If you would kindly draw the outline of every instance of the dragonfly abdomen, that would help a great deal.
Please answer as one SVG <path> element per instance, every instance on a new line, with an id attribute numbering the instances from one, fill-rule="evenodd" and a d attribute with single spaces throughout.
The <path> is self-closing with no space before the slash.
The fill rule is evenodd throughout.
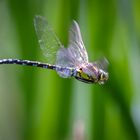
<path id="1" fill-rule="evenodd" d="M 50 69 L 54 69 L 55 70 L 57 66 L 55 65 L 51 65 L 46 63 L 42 63 L 37 61 L 23 60 L 19 59 L 0 59 L 0 64 L 15 64 L 19 65 L 32 66 L 44 68 Z"/>
<path id="2" fill-rule="evenodd" d="M 17 59 L 12 59 L 8 58 L 10 59 L 0 59 L 0 64 L 14 64 L 21 65 L 30 66 L 39 67 L 43 68 L 50 69 L 57 71 L 57 72 L 61 77 L 65 78 L 72 77 L 76 75 L 76 73 L 75 69 L 68 67 L 64 67 L 56 65 L 52 65 L 47 63 L 44 63 L 36 61 L 25 60 Z"/>
<path id="3" fill-rule="evenodd" d="M 74 68 L 69 67 L 65 67 L 57 66 L 56 69 L 57 72 L 61 77 L 66 78 L 75 77 L 77 73 L 76 69 Z"/>

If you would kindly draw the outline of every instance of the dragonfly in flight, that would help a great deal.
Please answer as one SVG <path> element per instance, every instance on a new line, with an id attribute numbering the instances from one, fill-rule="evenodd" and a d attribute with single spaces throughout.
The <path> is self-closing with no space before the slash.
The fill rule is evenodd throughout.
<path id="1" fill-rule="evenodd" d="M 95 83 L 104 84 L 108 79 L 109 75 L 105 68 L 106 67 L 108 63 L 106 59 L 102 61 L 89 62 L 87 52 L 83 42 L 79 26 L 77 22 L 73 21 L 71 26 L 69 30 L 69 43 L 67 48 L 64 47 L 50 26 L 45 18 L 41 16 L 36 16 L 34 19 L 34 24 L 36 33 L 38 38 L 39 44 L 44 54 L 47 58 L 47 63 L 42 63 L 42 62 L 26 60 L 16 59 L 0 59 L 0 64 L 15 64 L 31 66 L 39 67 L 49 69 L 55 70 L 60 76 L 64 78 L 68 78 L 75 77 L 76 79 L 86 83 Z"/>

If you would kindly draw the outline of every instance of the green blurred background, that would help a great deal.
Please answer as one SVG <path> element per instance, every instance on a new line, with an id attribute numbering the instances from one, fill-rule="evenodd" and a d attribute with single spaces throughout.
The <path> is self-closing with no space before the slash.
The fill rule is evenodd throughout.
<path id="1" fill-rule="evenodd" d="M 0 58 L 16 58 L 41 61 L 45 62 L 46 60 L 41 51 L 38 44 L 36 35 L 33 24 L 34 15 L 42 15 L 48 20 L 65 46 L 67 45 L 68 30 L 69 26 L 74 18 L 79 23 L 81 30 L 84 42 L 88 52 L 90 60 L 95 60 L 105 56 L 109 61 L 109 71 L 110 77 L 108 81 L 105 85 L 99 85 L 87 84 L 71 79 L 64 79 L 59 77 L 54 71 L 37 68 L 12 65 L 0 65 L 0 140 L 136 140 L 140 139 L 140 52 L 140 0 L 51 0 L 26 0 L 22 1 L 18 0 L 0 0 Z"/>

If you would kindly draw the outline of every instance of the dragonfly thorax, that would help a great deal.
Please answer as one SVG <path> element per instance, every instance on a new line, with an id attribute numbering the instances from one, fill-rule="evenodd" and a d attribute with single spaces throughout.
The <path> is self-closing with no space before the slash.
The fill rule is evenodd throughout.
<path id="1" fill-rule="evenodd" d="M 60 76 L 64 78 L 69 78 L 76 75 L 76 69 L 70 67 L 66 67 L 56 66 L 56 69 L 55 69 Z"/>

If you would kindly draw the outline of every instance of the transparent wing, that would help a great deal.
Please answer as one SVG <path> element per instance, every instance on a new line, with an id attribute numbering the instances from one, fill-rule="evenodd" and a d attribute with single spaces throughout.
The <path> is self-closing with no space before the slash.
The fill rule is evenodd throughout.
<path id="1" fill-rule="evenodd" d="M 61 64 L 59 65 L 74 67 L 81 65 L 81 63 L 87 63 L 88 61 L 88 55 L 83 42 L 82 39 L 82 38 L 79 26 L 77 22 L 75 21 L 74 20 L 70 28 L 69 33 L 69 43 L 68 48 L 63 48 L 58 51 L 57 59 L 57 63 Z"/>
<path id="2" fill-rule="evenodd" d="M 88 55 L 86 49 L 82 40 L 82 38 L 79 26 L 77 22 L 75 21 L 74 20 L 69 31 L 69 48 L 76 50 L 75 55 L 75 59 L 76 57 L 78 61 L 83 62 L 88 62 Z"/>
<path id="3" fill-rule="evenodd" d="M 53 64 L 57 63 L 56 62 L 56 55 L 57 53 L 60 48 L 64 48 L 63 47 L 61 43 L 52 29 L 49 25 L 45 18 L 40 16 L 36 16 L 34 19 L 34 24 L 35 28 L 39 43 L 44 55 L 47 57 L 47 62 Z"/>
<path id="4" fill-rule="evenodd" d="M 105 71 L 109 70 L 108 69 L 109 62 L 108 61 L 105 57 L 101 59 L 92 63 L 92 64 L 98 68 L 103 70 Z"/>

